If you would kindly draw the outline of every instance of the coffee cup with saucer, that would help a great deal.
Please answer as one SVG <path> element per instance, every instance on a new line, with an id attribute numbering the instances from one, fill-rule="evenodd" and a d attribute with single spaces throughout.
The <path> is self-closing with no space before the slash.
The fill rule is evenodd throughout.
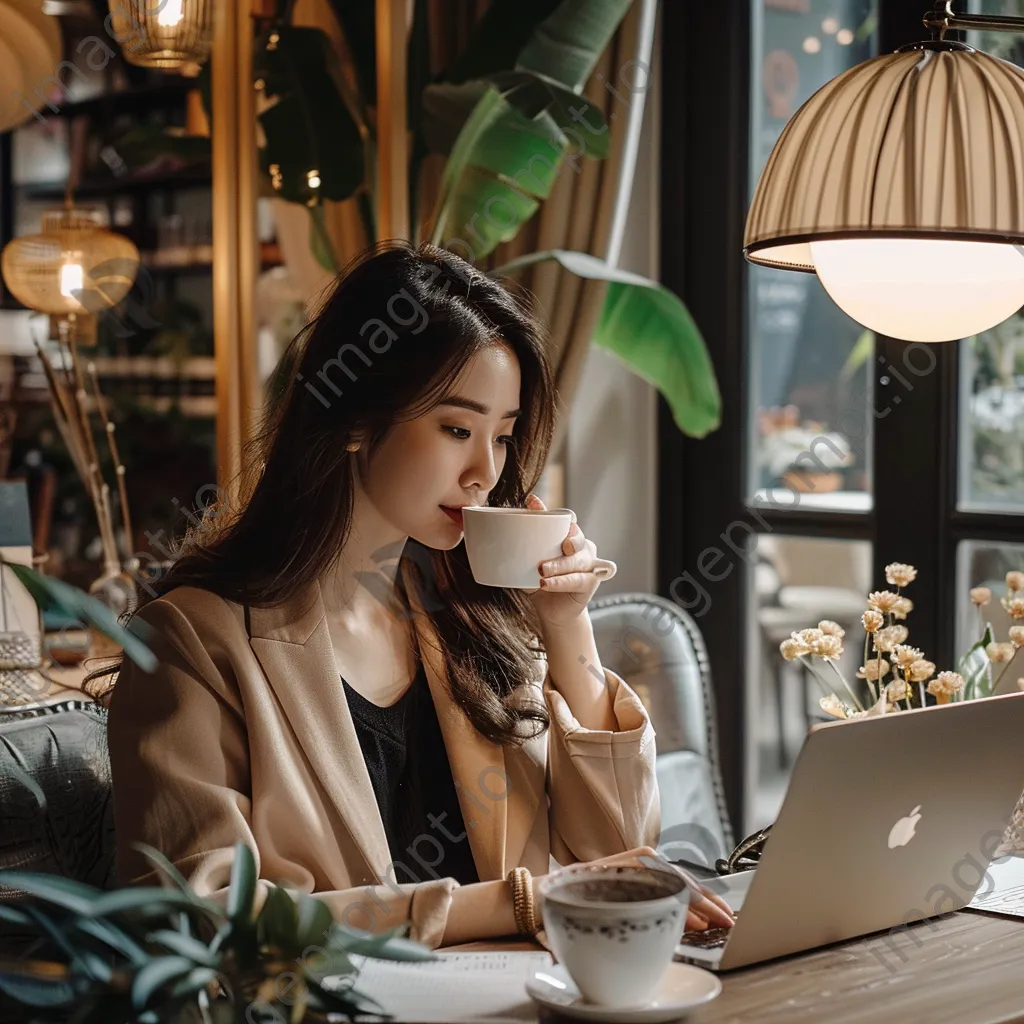
<path id="1" fill-rule="evenodd" d="M 527 992 L 534 1000 L 565 1015 L 594 1021 L 645 1022 L 667 1021 L 719 995 L 721 983 L 714 974 L 689 965 L 672 963 L 676 945 L 685 925 L 690 893 L 684 876 L 670 866 L 577 864 L 552 873 L 541 882 L 542 914 L 548 943 L 560 963 L 537 971 L 527 985 Z"/>

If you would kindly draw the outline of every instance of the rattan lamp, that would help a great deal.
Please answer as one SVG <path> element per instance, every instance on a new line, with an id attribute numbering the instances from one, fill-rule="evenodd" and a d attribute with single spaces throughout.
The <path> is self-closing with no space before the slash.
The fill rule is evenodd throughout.
<path id="1" fill-rule="evenodd" d="M 213 34 L 214 0 L 109 0 L 112 36 L 119 42 L 127 62 L 144 67 L 181 70 L 195 73 L 211 53 Z"/>
<path id="2" fill-rule="evenodd" d="M 979 28 L 1024 31 L 1024 19 L 954 15 L 947 1 L 923 19 L 938 37 L 867 61 L 831 80 L 800 108 L 785 127 L 762 172 L 747 217 L 743 253 L 753 264 L 816 273 L 835 303 L 864 326 L 891 337 L 923 343 L 966 338 L 998 324 L 1024 304 L 1024 70 L 943 36 L 949 28 Z"/>
<path id="3" fill-rule="evenodd" d="M 94 331 L 95 314 L 120 303 L 132 288 L 139 265 L 139 251 L 130 240 L 103 227 L 94 209 L 71 206 L 70 202 L 62 209 L 49 211 L 43 216 L 41 233 L 13 239 L 4 249 L 0 260 L 4 281 L 15 297 L 27 307 L 46 313 L 72 326 L 79 342 L 88 344 Z"/>

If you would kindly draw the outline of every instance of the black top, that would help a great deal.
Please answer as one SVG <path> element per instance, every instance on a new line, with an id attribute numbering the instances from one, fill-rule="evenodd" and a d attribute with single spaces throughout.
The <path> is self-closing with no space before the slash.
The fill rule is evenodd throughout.
<path id="1" fill-rule="evenodd" d="M 383 707 L 370 702 L 342 679 L 348 704 L 380 812 L 394 866 L 393 877 L 400 883 L 424 881 L 438 877 L 453 877 L 463 885 L 479 880 L 472 856 L 444 742 L 422 663 L 409 689 L 391 706 Z"/>

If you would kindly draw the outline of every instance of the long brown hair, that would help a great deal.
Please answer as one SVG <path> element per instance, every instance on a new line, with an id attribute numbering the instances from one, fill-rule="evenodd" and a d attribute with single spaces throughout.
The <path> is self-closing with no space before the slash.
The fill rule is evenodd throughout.
<path id="1" fill-rule="evenodd" d="M 345 447 L 357 435 L 371 460 L 394 425 L 430 411 L 444 396 L 476 351 L 499 341 L 509 345 L 518 359 L 521 375 L 521 409 L 502 474 L 489 497 L 489 505 L 522 507 L 539 478 L 550 447 L 554 417 L 554 392 L 543 330 L 528 303 L 444 248 L 387 241 L 367 251 L 345 270 L 315 317 L 291 342 L 280 364 L 285 368 L 282 392 L 245 450 L 238 509 L 213 508 L 186 534 L 180 553 L 167 572 L 151 584 L 149 599 L 187 584 L 241 603 L 270 607 L 290 598 L 329 570 L 338 560 L 351 527 L 356 456 Z M 536 651 L 529 642 L 538 632 L 532 606 L 522 591 L 480 586 L 471 576 L 464 543 L 449 551 L 432 550 L 409 538 L 398 563 L 399 583 L 412 574 L 445 654 L 451 694 L 481 733 L 496 742 L 516 743 L 547 728 L 548 716 L 543 704 L 515 692 L 533 674 Z M 115 682 L 96 694 L 106 700 Z"/>

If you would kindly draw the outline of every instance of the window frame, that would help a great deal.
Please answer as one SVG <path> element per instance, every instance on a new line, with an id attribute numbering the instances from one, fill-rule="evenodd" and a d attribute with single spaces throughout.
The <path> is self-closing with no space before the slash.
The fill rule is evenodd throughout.
<path id="1" fill-rule="evenodd" d="M 721 428 L 700 441 L 683 436 L 674 423 L 664 398 L 658 398 L 658 592 L 694 613 L 708 650 L 715 687 L 721 765 L 729 811 L 738 832 L 746 820 L 756 766 L 748 734 L 748 658 L 748 602 L 746 565 L 753 553 L 724 543 L 723 530 L 737 541 L 745 535 L 732 524 L 746 523 L 760 533 L 871 541 L 873 586 L 884 585 L 884 566 L 891 561 L 911 562 L 921 571 L 913 592 L 913 641 L 941 666 L 952 664 L 955 643 L 957 546 L 961 540 L 1024 542 L 1024 514 L 965 511 L 957 509 L 959 342 L 917 347 L 934 353 L 934 368 L 920 375 L 902 374 L 908 388 L 891 371 L 902 367 L 909 343 L 880 336 L 876 339 L 874 388 L 873 507 L 870 512 L 835 512 L 807 509 L 751 508 L 746 504 L 749 365 L 747 346 L 747 265 L 741 252 L 748 200 L 752 0 L 725 0 L 720 4 L 668 4 L 663 7 L 662 233 L 660 251 L 663 283 L 682 298 L 704 334 L 724 398 Z M 928 36 L 920 21 L 929 3 L 879 0 L 879 54 Z M 710 600 L 699 602 L 691 578 L 704 586 Z M 724 553 L 720 560 L 707 553 L 716 548 Z"/>

